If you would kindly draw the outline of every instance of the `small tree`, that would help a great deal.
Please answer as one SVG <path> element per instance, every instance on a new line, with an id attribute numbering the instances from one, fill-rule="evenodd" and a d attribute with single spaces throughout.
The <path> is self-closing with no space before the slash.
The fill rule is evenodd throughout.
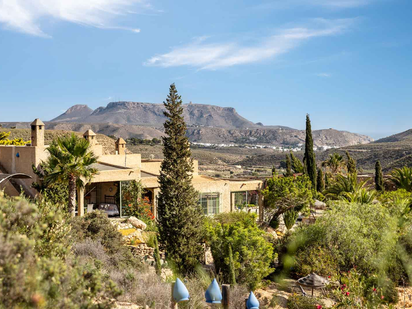
<path id="1" fill-rule="evenodd" d="M 313 201 L 312 196 L 312 187 L 309 178 L 305 175 L 294 178 L 292 177 L 281 177 L 283 178 L 273 177 L 267 181 L 267 187 L 262 191 L 265 201 L 265 207 L 267 208 L 269 216 L 268 220 L 271 226 L 276 226 L 280 216 L 289 210 L 301 211 L 305 211 Z"/>
<path id="2" fill-rule="evenodd" d="M 304 165 L 302 163 L 293 153 L 294 152 L 290 152 L 290 157 L 293 171 L 296 173 L 304 173 L 305 169 Z"/>
<path id="3" fill-rule="evenodd" d="M 347 161 L 347 170 L 349 174 L 353 174 L 357 173 L 356 162 L 350 155 L 348 151 L 346 151 Z"/>
<path id="4" fill-rule="evenodd" d="M 382 170 L 381 166 L 380 161 L 377 161 L 375 165 L 375 189 L 378 191 L 384 191 L 384 186 Z"/>
<path id="5" fill-rule="evenodd" d="M 232 248 L 231 244 L 228 244 L 228 248 L 229 264 L 229 284 L 233 286 L 234 285 L 236 284 L 236 276 L 234 262 L 233 257 Z"/>
<path id="6" fill-rule="evenodd" d="M 316 183 L 317 179 L 316 174 L 317 170 L 316 161 L 315 155 L 313 147 L 314 147 L 311 127 L 311 123 L 310 118 L 308 113 L 306 116 L 306 133 L 305 146 L 304 163 L 306 168 L 307 174 L 312 183 L 312 187 L 315 189 L 317 188 Z"/>
<path id="7" fill-rule="evenodd" d="M 68 210 L 74 216 L 75 212 L 76 198 L 76 189 L 85 185 L 83 180 L 90 181 L 93 176 L 97 173 L 97 169 L 93 168 L 92 164 L 97 163 L 97 158 L 89 148 L 89 143 L 86 139 L 78 137 L 73 133 L 69 136 L 60 137 L 53 141 L 47 149 L 50 155 L 45 164 L 46 168 L 49 172 L 44 179 L 47 185 L 57 182 L 67 183 L 69 188 L 69 197 Z"/>
<path id="8" fill-rule="evenodd" d="M 277 174 L 276 168 L 275 165 L 272 165 L 272 170 L 271 168 L 272 176 L 276 176 Z"/>
<path id="9" fill-rule="evenodd" d="M 204 250 L 202 244 L 203 237 L 202 233 L 203 217 L 199 202 L 199 196 L 192 184 L 193 163 L 189 141 L 186 135 L 186 125 L 184 121 L 182 102 L 174 84 L 172 84 L 167 99 L 164 103 L 166 110 L 164 114 L 168 118 L 164 124 L 165 132 L 163 139 L 163 149 L 164 159 L 162 163 L 159 177 L 160 193 L 158 197 L 158 207 L 159 239 L 162 248 L 166 251 L 167 257 L 181 274 L 185 275 L 193 272 L 203 255 Z"/>
<path id="10" fill-rule="evenodd" d="M 322 169 L 320 168 L 318 169 L 317 178 L 317 191 L 319 192 L 323 192 L 325 189 L 325 176 Z"/>
<path id="11" fill-rule="evenodd" d="M 287 177 L 293 176 L 292 167 L 291 159 L 287 154 L 286 157 L 286 174 L 285 172 L 284 176 Z"/>
<path id="12" fill-rule="evenodd" d="M 288 230 L 289 230 L 293 227 L 295 223 L 298 218 L 299 214 L 298 212 L 292 209 L 291 209 L 287 211 L 283 214 L 284 223 L 287 229 Z"/>

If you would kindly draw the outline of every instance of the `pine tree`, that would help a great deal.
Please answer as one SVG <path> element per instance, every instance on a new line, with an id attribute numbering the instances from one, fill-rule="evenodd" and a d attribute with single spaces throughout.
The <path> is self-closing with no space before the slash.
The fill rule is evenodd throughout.
<path id="1" fill-rule="evenodd" d="M 229 268 L 229 284 L 233 286 L 234 285 L 236 284 L 236 279 L 234 262 L 233 257 L 232 248 L 230 244 L 228 246 Z"/>
<path id="2" fill-rule="evenodd" d="M 354 159 L 352 158 L 348 152 L 349 151 L 346 151 L 347 161 L 347 168 L 348 174 L 353 174 L 357 173 L 356 163 Z"/>
<path id="3" fill-rule="evenodd" d="M 295 173 L 304 173 L 305 169 L 304 166 L 300 160 L 295 156 L 294 156 L 293 152 L 290 152 L 290 157 L 292 168 Z"/>
<path id="4" fill-rule="evenodd" d="M 186 135 L 186 125 L 184 121 L 181 96 L 177 94 L 176 86 L 172 84 L 169 90 L 169 95 L 164 103 L 166 110 L 164 114 L 168 119 L 164 122 L 165 134 L 163 138 L 163 149 L 164 159 L 161 165 L 160 175 L 158 176 L 160 191 L 158 198 L 158 215 L 159 239 L 161 248 L 165 250 L 168 259 L 182 275 L 192 273 L 203 255 L 203 248 L 201 244 L 203 237 L 202 233 L 203 217 L 199 202 L 199 196 L 192 184 L 193 163 L 189 141 Z"/>
<path id="5" fill-rule="evenodd" d="M 313 142 L 311 126 L 309 115 L 307 113 L 306 118 L 306 131 L 305 148 L 304 161 L 306 168 L 306 172 L 312 183 L 312 187 L 315 189 L 317 188 L 316 183 L 317 179 L 316 175 L 317 169 L 315 155 L 313 147 Z"/>
<path id="6" fill-rule="evenodd" d="M 162 266 L 161 265 L 161 261 L 159 249 L 157 237 L 157 235 L 154 240 L 154 252 L 155 268 L 156 274 L 160 276 L 161 274 L 161 270 Z"/>
<path id="7" fill-rule="evenodd" d="M 380 161 L 377 161 L 375 165 L 375 187 L 377 191 L 384 191 L 384 186 L 382 170 L 381 166 Z"/>
<path id="8" fill-rule="evenodd" d="M 317 177 L 317 191 L 319 192 L 323 192 L 325 189 L 325 177 L 323 172 L 322 169 L 319 168 L 318 170 Z"/>
<path id="9" fill-rule="evenodd" d="M 292 166 L 291 159 L 287 154 L 286 156 L 286 174 L 285 172 L 284 176 L 287 177 L 293 176 L 292 170 Z"/>

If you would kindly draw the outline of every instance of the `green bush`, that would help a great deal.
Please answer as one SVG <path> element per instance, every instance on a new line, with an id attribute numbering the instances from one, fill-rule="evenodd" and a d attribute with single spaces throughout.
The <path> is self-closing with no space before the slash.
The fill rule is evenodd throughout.
<path id="1" fill-rule="evenodd" d="M 87 214 L 83 217 L 76 217 L 73 221 L 72 228 L 76 242 L 81 242 L 88 239 L 100 242 L 112 259 L 116 261 L 120 268 L 125 267 L 134 267 L 139 266 L 139 261 L 135 258 L 133 256 L 130 250 L 126 247 L 121 234 L 117 230 L 111 223 L 106 213 L 99 211 L 94 211 Z"/>
<path id="2" fill-rule="evenodd" d="M 325 305 L 321 299 L 300 295 L 294 294 L 288 298 L 287 307 L 289 309 L 316 309 L 318 305 L 322 307 L 320 308 L 325 308 Z"/>
<path id="3" fill-rule="evenodd" d="M 230 281 L 230 269 L 229 246 L 231 246 L 233 253 L 233 261 L 236 277 L 236 282 L 240 284 L 246 284 L 252 289 L 256 288 L 262 281 L 262 279 L 270 274 L 274 270 L 269 266 L 273 259 L 273 247 L 264 237 L 264 232 L 257 227 L 255 215 L 234 213 L 233 216 L 237 220 L 231 219 L 231 214 L 219 215 L 215 221 L 209 221 L 206 226 L 207 234 L 207 241 L 211 248 L 217 272 L 223 279 L 226 283 Z M 231 222 L 229 223 L 220 223 L 222 222 Z"/>
<path id="4" fill-rule="evenodd" d="M 0 303 L 2 308 L 112 308 L 114 298 L 120 295 L 113 282 L 105 277 L 93 263 L 80 264 L 71 252 L 71 246 L 70 227 L 66 217 L 58 208 L 53 209 L 47 204 L 34 205 L 23 199 L 11 200 L 0 197 Z"/>

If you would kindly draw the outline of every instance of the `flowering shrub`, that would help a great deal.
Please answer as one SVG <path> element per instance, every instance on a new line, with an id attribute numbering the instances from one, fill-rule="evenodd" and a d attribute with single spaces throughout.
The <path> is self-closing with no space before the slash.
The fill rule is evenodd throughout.
<path id="1" fill-rule="evenodd" d="M 373 286 L 368 288 L 368 283 L 356 269 L 352 269 L 346 273 L 342 273 L 340 278 L 342 283 L 338 288 L 332 291 L 332 295 L 333 294 L 336 301 L 337 307 L 342 308 L 382 308 L 386 301 L 382 288 L 380 288 Z"/>
<path id="2" fill-rule="evenodd" d="M 149 224 L 155 219 L 152 210 L 152 206 L 148 197 L 143 197 L 144 190 L 140 181 L 133 181 L 124 184 L 122 190 L 122 194 L 123 204 L 127 206 L 124 211 L 126 216 L 133 216 L 138 218 Z"/>

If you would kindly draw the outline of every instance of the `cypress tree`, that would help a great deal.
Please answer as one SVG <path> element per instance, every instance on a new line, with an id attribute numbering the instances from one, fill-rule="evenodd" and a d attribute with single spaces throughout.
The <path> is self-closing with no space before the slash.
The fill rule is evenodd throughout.
<path id="1" fill-rule="evenodd" d="M 322 169 L 319 168 L 318 170 L 317 177 L 317 191 L 319 192 L 323 192 L 325 189 L 325 177 L 323 173 Z"/>
<path id="2" fill-rule="evenodd" d="M 312 187 L 315 189 L 317 188 L 316 183 L 317 179 L 316 174 L 316 168 L 317 170 L 315 155 L 313 147 L 313 142 L 311 126 L 309 115 L 307 113 L 306 118 L 306 131 L 305 148 L 304 161 L 306 168 L 306 172 L 312 183 Z"/>
<path id="3" fill-rule="evenodd" d="M 382 170 L 381 166 L 380 161 L 377 161 L 375 165 L 375 187 L 377 191 L 384 191 L 384 186 Z"/>
<path id="4" fill-rule="evenodd" d="M 347 161 L 347 168 L 348 174 L 355 174 L 357 172 L 356 163 L 354 159 L 352 158 L 348 152 L 349 151 L 346 151 Z"/>
<path id="5" fill-rule="evenodd" d="M 272 173 L 272 176 L 277 176 L 277 173 L 275 165 L 272 165 L 272 171 L 271 169 Z"/>
<path id="6" fill-rule="evenodd" d="M 286 174 L 285 172 L 284 176 L 287 177 L 293 176 L 292 170 L 292 166 L 291 159 L 287 154 L 286 156 Z"/>
<path id="7" fill-rule="evenodd" d="M 234 265 L 232 249 L 231 245 L 229 243 L 228 248 L 229 266 L 229 284 L 233 286 L 233 285 L 237 284 L 236 283 L 235 266 Z"/>
<path id="8" fill-rule="evenodd" d="M 303 164 L 302 163 L 298 158 L 294 156 L 293 152 L 290 152 L 290 157 L 293 171 L 296 173 L 304 173 L 305 169 Z"/>
<path id="9" fill-rule="evenodd" d="M 169 90 L 169 94 L 164 105 L 167 110 L 163 113 L 168 119 L 164 122 L 165 134 L 163 138 L 163 149 L 164 159 L 161 165 L 160 174 L 158 178 L 160 190 L 158 198 L 158 215 L 159 239 L 161 248 L 165 250 L 167 258 L 183 276 L 192 273 L 203 255 L 203 248 L 201 244 L 203 237 L 202 233 L 203 217 L 199 202 L 199 196 L 192 184 L 192 174 L 194 170 L 189 141 L 186 135 L 186 125 L 184 121 L 181 96 L 177 94 L 176 86 L 172 84 Z"/>
<path id="10" fill-rule="evenodd" d="M 160 276 L 161 274 L 161 261 L 158 243 L 157 236 L 156 236 L 154 240 L 154 244 L 155 248 L 154 247 L 154 252 L 155 268 L 156 274 Z"/>

